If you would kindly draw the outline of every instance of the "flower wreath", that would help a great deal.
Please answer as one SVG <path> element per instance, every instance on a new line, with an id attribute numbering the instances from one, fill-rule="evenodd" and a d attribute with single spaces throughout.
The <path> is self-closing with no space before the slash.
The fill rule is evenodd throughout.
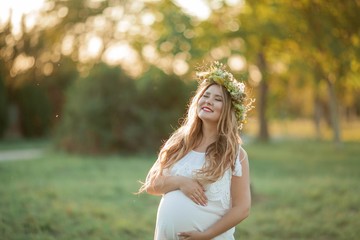
<path id="1" fill-rule="evenodd" d="M 248 98 L 245 92 L 245 84 L 236 80 L 230 72 L 228 72 L 223 64 L 217 61 L 215 61 L 203 71 L 196 72 L 197 79 L 198 78 L 200 83 L 205 81 L 211 83 L 215 83 L 219 85 L 224 86 L 230 94 L 232 100 L 232 104 L 235 110 L 236 119 L 237 119 L 240 129 L 242 129 L 243 124 L 247 122 L 246 120 L 247 116 L 247 112 L 254 108 L 253 104 L 256 99 Z"/>

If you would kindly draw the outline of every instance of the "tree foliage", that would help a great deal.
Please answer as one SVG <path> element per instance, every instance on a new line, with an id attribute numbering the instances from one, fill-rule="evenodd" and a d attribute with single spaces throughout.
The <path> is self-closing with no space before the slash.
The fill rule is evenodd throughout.
<path id="1" fill-rule="evenodd" d="M 3 22 L 0 28 L 0 110 L 1 134 L 13 124 L 8 121 L 8 106 L 15 106 L 20 113 L 21 132 L 25 136 L 39 136 L 47 134 L 60 123 L 60 129 L 67 129 L 60 145 L 70 149 L 75 146 L 83 152 L 90 148 L 92 152 L 109 151 L 116 149 L 124 149 L 132 151 L 143 148 L 154 148 L 157 140 L 165 138 L 178 123 L 178 118 L 182 116 L 195 82 L 189 83 L 196 66 L 204 62 L 217 60 L 228 63 L 236 76 L 249 76 L 247 80 L 257 98 L 257 114 L 259 125 L 259 138 L 266 140 L 271 137 L 267 124 L 272 119 L 296 118 L 300 117 L 313 118 L 319 137 L 321 137 L 321 120 L 329 123 L 334 132 L 334 141 L 340 142 L 340 114 L 346 112 L 347 119 L 358 117 L 359 112 L 360 70 L 360 19 L 358 15 L 360 8 L 359 1 L 332 2 L 324 1 L 274 1 L 264 0 L 242 1 L 207 1 L 211 14 L 206 20 L 190 14 L 176 1 L 103 1 L 81 0 L 58 1 L 48 0 L 37 22 L 29 27 L 26 15 L 22 20 L 20 34 L 14 34 L 11 21 Z M 71 131 L 78 132 L 79 139 L 71 138 Z M 150 132 L 149 137 L 143 137 L 144 132 Z M 83 138 L 83 148 L 77 141 Z M 122 96 L 115 95 L 115 88 Z M 85 118 L 93 118 L 84 124 Z M 78 123 L 82 123 L 82 127 L 76 128 Z"/>
<path id="2" fill-rule="evenodd" d="M 57 132 L 58 146 L 70 152 L 95 153 L 146 151 L 157 149 L 161 143 L 177 125 L 177 120 L 184 114 L 187 100 L 190 96 L 190 86 L 175 76 L 168 76 L 159 69 L 152 67 L 142 78 L 135 80 L 126 75 L 123 70 L 117 67 L 110 67 L 105 64 L 101 63 L 94 66 L 86 77 L 79 77 L 67 91 L 67 99 L 59 128 Z"/>
<path id="3" fill-rule="evenodd" d="M 99 64 L 92 69 L 87 77 L 82 77 L 76 80 L 67 93 L 67 99 L 60 128 L 58 132 L 61 147 L 69 151 L 76 152 L 83 152 L 98 153 L 104 151 L 110 151 L 117 148 L 122 149 L 128 149 L 130 144 L 126 137 L 126 133 L 131 125 L 135 122 L 134 110 L 135 104 L 132 97 L 135 92 L 135 85 L 133 80 L 126 76 L 120 68 L 109 67 L 104 64 Z"/>
<path id="4" fill-rule="evenodd" d="M 330 123 L 334 133 L 334 142 L 340 142 L 339 104 L 337 100 L 339 96 L 347 96 L 348 101 L 353 96 L 354 90 L 358 93 L 359 87 L 345 90 L 343 83 L 354 80 L 353 75 L 360 75 L 353 70 L 358 69 L 359 56 L 359 27 L 360 19 L 356 14 L 360 7 L 357 1 L 348 1 L 344 4 L 339 2 L 314 1 L 296 1 L 296 2 L 258 0 L 246 2 L 242 9 L 230 7 L 217 9 L 214 19 L 217 24 L 222 23 L 224 19 L 229 19 L 228 22 L 235 21 L 238 27 L 236 31 L 225 31 L 223 36 L 228 36 L 229 40 L 240 38 L 244 41 L 244 53 L 246 57 L 251 77 L 251 69 L 254 65 L 260 70 L 261 76 L 258 89 L 259 136 L 260 139 L 268 139 L 267 125 L 269 113 L 273 116 L 278 116 L 276 108 L 283 106 L 282 102 L 294 101 L 298 94 L 286 94 L 284 86 L 294 86 L 287 90 L 298 93 L 305 90 L 302 104 L 300 109 L 306 109 L 308 105 L 314 106 L 314 114 L 317 126 L 321 118 L 325 118 Z M 279 89 L 284 94 L 275 98 L 274 93 L 279 93 Z M 304 112 L 300 110 L 296 116 L 307 116 L 300 113 Z M 328 109 L 329 114 L 320 114 Z M 324 110 L 319 112 L 322 106 L 326 106 Z M 295 82 L 301 83 L 300 89 Z M 328 88 L 324 95 L 323 90 Z M 313 91 L 313 96 L 308 94 Z M 351 106 L 356 106 L 354 101 Z M 219 29 L 227 29 L 223 27 Z"/>
<path id="5" fill-rule="evenodd" d="M 139 94 L 137 111 L 141 120 L 140 128 L 142 138 L 141 143 L 146 149 L 157 149 L 161 144 L 161 142 L 168 138 L 170 133 L 176 129 L 184 116 L 187 108 L 187 104 L 196 87 L 195 82 L 185 82 L 175 75 L 167 75 L 162 70 L 152 66 L 137 82 Z"/>

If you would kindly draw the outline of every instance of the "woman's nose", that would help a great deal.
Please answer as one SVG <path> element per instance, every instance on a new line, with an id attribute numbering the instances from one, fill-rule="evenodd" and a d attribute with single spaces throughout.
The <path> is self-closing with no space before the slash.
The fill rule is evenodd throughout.
<path id="1" fill-rule="evenodd" d="M 206 102 L 207 104 L 212 106 L 213 104 L 211 100 L 207 99 Z"/>

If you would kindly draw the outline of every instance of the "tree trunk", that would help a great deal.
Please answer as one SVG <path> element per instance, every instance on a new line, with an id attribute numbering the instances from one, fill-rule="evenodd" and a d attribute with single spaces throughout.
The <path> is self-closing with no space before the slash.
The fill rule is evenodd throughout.
<path id="1" fill-rule="evenodd" d="M 320 123 L 321 125 L 322 109 L 319 94 L 319 90 L 317 86 L 315 89 L 314 106 L 314 122 L 316 133 L 316 137 L 318 140 L 322 139 L 322 135 L 321 128 Z"/>
<path id="2" fill-rule="evenodd" d="M 333 140 L 336 145 L 340 145 L 341 141 L 340 136 L 340 128 L 339 121 L 337 104 L 337 100 L 335 92 L 335 87 L 333 81 L 327 77 L 326 80 L 325 78 L 328 87 L 329 101 L 329 107 L 331 122 L 331 124 L 333 132 Z"/>
<path id="3" fill-rule="evenodd" d="M 16 104 L 12 103 L 13 104 L 9 104 L 8 109 L 8 126 L 5 132 L 5 138 L 12 139 L 22 138 L 23 136 L 21 129 L 20 122 L 20 112 L 19 108 Z"/>
<path id="4" fill-rule="evenodd" d="M 265 56 L 263 52 L 258 53 L 258 65 L 262 74 L 262 80 L 260 81 L 259 90 L 258 103 L 259 103 L 258 107 L 258 111 L 259 123 L 260 124 L 259 128 L 259 132 L 258 139 L 261 141 L 269 141 L 268 120 L 266 114 L 267 105 L 268 93 L 267 72 L 267 68 Z"/>
<path id="5" fill-rule="evenodd" d="M 315 70 L 314 68 L 315 78 L 314 98 L 314 122 L 316 134 L 316 138 L 319 140 L 322 139 L 321 124 L 321 117 L 322 119 L 324 113 L 323 112 L 322 103 L 320 97 L 320 84 L 322 77 L 320 67 L 317 63 Z"/>

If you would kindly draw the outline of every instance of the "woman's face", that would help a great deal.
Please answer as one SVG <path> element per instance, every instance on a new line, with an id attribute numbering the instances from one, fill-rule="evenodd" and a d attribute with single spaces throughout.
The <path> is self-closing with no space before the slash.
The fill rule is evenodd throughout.
<path id="1" fill-rule="evenodd" d="M 214 84 L 207 88 L 203 94 L 200 98 L 198 102 L 198 106 L 197 111 L 198 117 L 203 121 L 215 124 L 219 121 L 223 106 L 224 98 L 221 86 Z"/>

